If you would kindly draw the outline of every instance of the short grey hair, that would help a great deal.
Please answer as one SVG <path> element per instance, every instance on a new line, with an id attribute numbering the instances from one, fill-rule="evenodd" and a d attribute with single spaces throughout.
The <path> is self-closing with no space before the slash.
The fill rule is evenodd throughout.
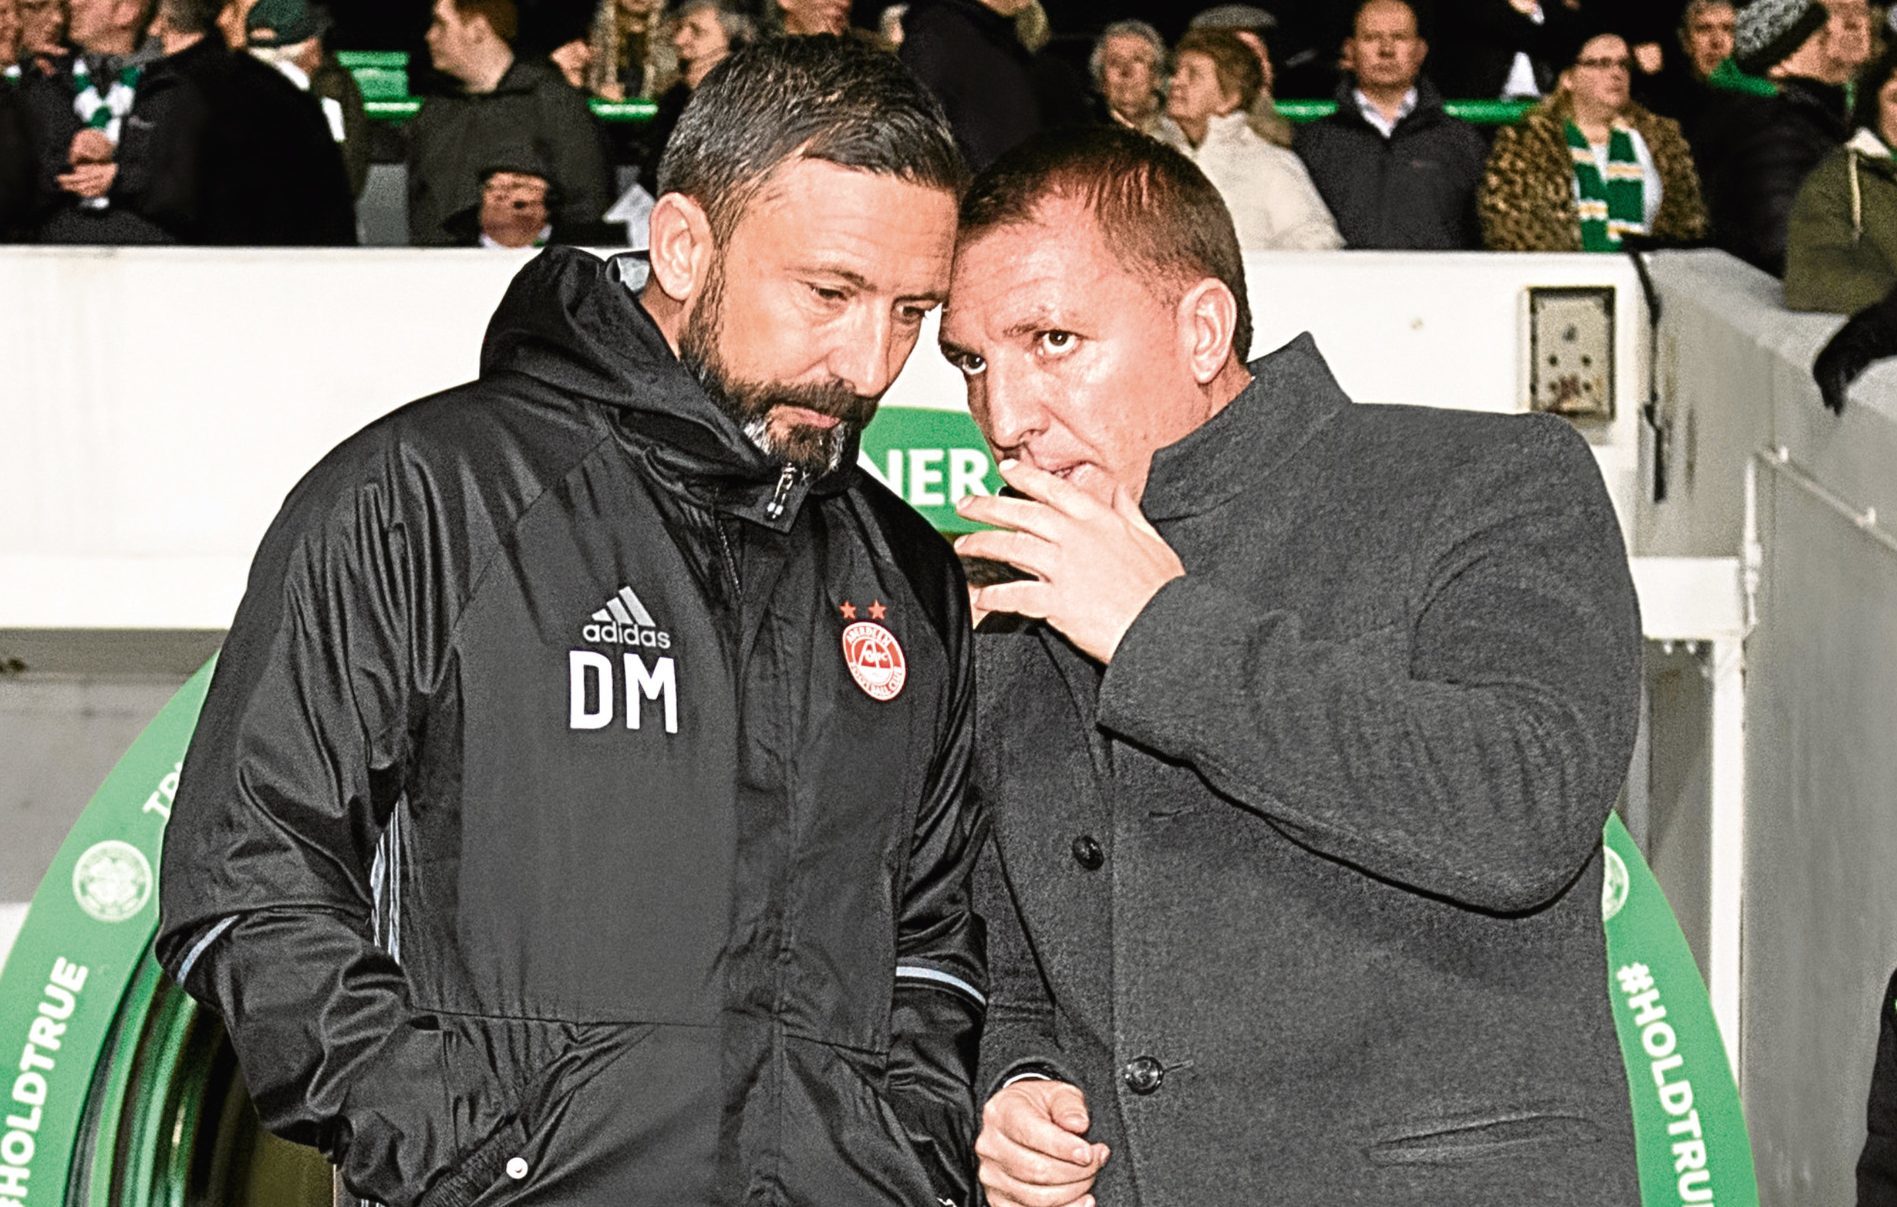
<path id="1" fill-rule="evenodd" d="M 756 42 L 759 36 L 758 22 L 753 17 L 730 6 L 727 0 L 685 0 L 673 14 L 672 21 L 676 24 L 697 11 L 708 10 L 713 13 L 733 51 Z"/>
<path id="2" fill-rule="evenodd" d="M 1114 37 L 1129 36 L 1138 38 L 1149 45 L 1153 52 L 1155 76 L 1163 76 L 1169 55 L 1167 44 L 1157 29 L 1148 22 L 1135 19 L 1117 20 L 1106 26 L 1094 43 L 1089 60 L 1089 71 L 1097 89 L 1104 85 L 1104 60 L 1106 44 Z"/>

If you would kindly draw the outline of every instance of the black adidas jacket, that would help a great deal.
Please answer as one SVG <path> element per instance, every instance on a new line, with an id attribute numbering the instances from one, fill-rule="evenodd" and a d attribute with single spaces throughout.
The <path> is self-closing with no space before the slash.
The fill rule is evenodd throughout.
<path id="1" fill-rule="evenodd" d="M 403 408 L 343 444 L 295 489 L 260 549 L 187 760 L 164 855 L 159 956 L 168 972 L 225 1019 L 265 1124 L 329 1154 L 354 1192 L 399 1205 L 961 1204 L 971 1201 L 972 1067 L 982 1017 L 983 950 L 965 881 L 980 827 L 964 796 L 971 700 L 966 594 L 954 558 L 924 521 L 850 465 L 810 485 L 784 476 L 701 393 L 609 264 L 556 248 L 521 271 L 489 330 L 479 381 Z"/>

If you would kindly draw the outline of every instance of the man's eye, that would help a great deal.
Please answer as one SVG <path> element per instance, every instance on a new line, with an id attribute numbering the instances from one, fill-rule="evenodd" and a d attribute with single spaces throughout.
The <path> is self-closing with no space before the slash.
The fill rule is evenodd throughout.
<path id="1" fill-rule="evenodd" d="M 928 307 L 913 305 L 905 305 L 898 308 L 898 317 L 906 325 L 914 326 L 922 323 L 928 312 Z"/>
<path id="2" fill-rule="evenodd" d="M 837 303 L 846 300 L 847 295 L 845 291 L 839 288 L 810 284 L 808 286 L 813 296 L 822 301 L 828 303 Z"/>
<path id="3" fill-rule="evenodd" d="M 985 371 L 986 365 L 985 360 L 976 354 L 968 353 L 945 353 L 946 359 L 967 377 L 974 377 Z"/>
<path id="4" fill-rule="evenodd" d="M 1072 349 L 1077 343 L 1078 337 L 1072 332 L 1055 330 L 1042 333 L 1039 338 L 1042 349 L 1048 352 L 1063 353 Z"/>

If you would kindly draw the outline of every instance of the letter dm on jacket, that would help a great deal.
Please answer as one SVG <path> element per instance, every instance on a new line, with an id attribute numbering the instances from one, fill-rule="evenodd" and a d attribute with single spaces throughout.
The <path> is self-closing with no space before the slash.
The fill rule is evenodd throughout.
<path id="1" fill-rule="evenodd" d="M 650 714 L 645 707 L 649 702 L 662 717 L 667 735 L 679 733 L 679 706 L 675 658 L 655 653 L 650 664 L 642 651 L 670 650 L 672 636 L 659 628 L 654 618 L 630 586 L 621 586 L 581 629 L 582 639 L 590 644 L 620 647 L 618 660 L 595 649 L 576 649 L 569 651 L 569 729 L 596 730 L 610 726 L 618 715 L 622 683 L 624 727 L 631 730 L 642 730 Z"/>

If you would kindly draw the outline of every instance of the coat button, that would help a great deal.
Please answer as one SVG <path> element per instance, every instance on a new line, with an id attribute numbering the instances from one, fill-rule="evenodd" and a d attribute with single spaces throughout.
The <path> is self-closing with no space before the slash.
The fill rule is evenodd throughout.
<path id="1" fill-rule="evenodd" d="M 1165 1070 L 1158 1060 L 1150 1056 L 1142 1056 L 1129 1061 L 1124 1067 L 1122 1073 L 1123 1082 L 1133 1093 L 1144 1096 L 1156 1092 L 1164 1081 Z"/>
<path id="2" fill-rule="evenodd" d="M 509 1178 L 517 1181 L 525 1178 L 529 1171 L 528 1163 L 524 1158 L 517 1156 L 506 1162 L 505 1171 Z"/>
<path id="3" fill-rule="evenodd" d="M 1074 859 L 1081 867 L 1089 871 L 1098 870 L 1105 863 L 1105 853 L 1099 842 L 1090 835 L 1081 835 L 1073 840 L 1071 851 Z"/>

